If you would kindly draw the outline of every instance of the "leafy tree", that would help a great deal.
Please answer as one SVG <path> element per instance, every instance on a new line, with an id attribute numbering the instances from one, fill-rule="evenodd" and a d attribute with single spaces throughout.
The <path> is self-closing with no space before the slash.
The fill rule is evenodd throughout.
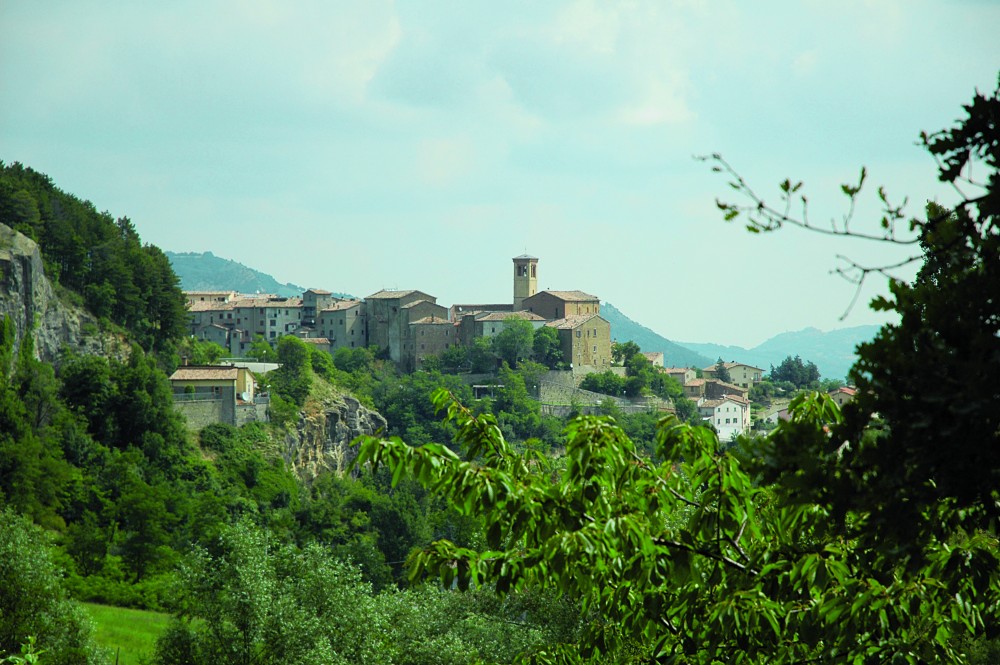
<path id="1" fill-rule="evenodd" d="M 351 567 L 330 558 L 321 546 L 311 545 L 302 550 L 274 544 L 266 533 L 244 522 L 224 531 L 213 551 L 197 550 L 185 565 L 182 589 L 186 611 L 158 641 L 154 662 L 161 665 L 193 663 L 270 664 L 376 662 L 389 645 L 384 643 L 387 627 L 372 598 L 370 588 Z"/>
<path id="2" fill-rule="evenodd" d="M 189 360 L 191 364 L 200 365 L 206 365 L 215 364 L 221 358 L 227 355 L 228 351 L 217 343 L 207 340 L 200 340 L 194 337 L 184 337 L 177 347 L 177 354 Z"/>
<path id="3" fill-rule="evenodd" d="M 732 383 L 732 378 L 725 364 L 725 362 L 720 356 L 714 368 L 714 375 L 717 379 L 726 383 Z"/>
<path id="4" fill-rule="evenodd" d="M 489 339 L 482 337 L 475 337 L 469 349 L 470 368 L 472 373 L 479 373 L 494 372 L 497 368 L 498 358 Z"/>
<path id="5" fill-rule="evenodd" d="M 534 331 L 534 336 L 532 345 L 535 361 L 544 365 L 550 369 L 557 369 L 563 363 L 564 359 L 560 341 L 557 332 L 554 328 L 547 326 L 541 326 Z"/>
<path id="6" fill-rule="evenodd" d="M 264 362 L 278 362 L 277 354 L 274 348 L 263 336 L 257 335 L 252 341 L 249 349 L 246 353 L 247 357 L 255 359 Z"/>
<path id="7" fill-rule="evenodd" d="M 311 350 L 306 344 L 296 337 L 292 336 L 284 336 L 279 340 L 277 348 L 277 361 L 282 365 L 277 369 L 271 372 L 269 377 L 272 390 L 281 397 L 290 401 L 301 408 L 309 394 L 313 376 Z"/>
<path id="8" fill-rule="evenodd" d="M 631 357 L 642 352 L 639 345 L 632 341 L 629 341 L 624 343 L 612 342 L 612 359 L 615 364 L 624 365 Z"/>
<path id="9" fill-rule="evenodd" d="M 643 458 L 622 431 L 603 418 L 579 418 L 567 428 L 566 465 L 555 475 L 514 453 L 489 415 L 474 416 L 442 391 L 434 399 L 455 424 L 470 464 L 443 446 L 410 447 L 398 442 L 365 438 L 358 460 L 412 476 L 447 497 L 459 510 L 483 516 L 488 548 L 479 551 L 440 540 L 410 557 L 411 576 L 433 575 L 460 588 L 494 585 L 499 594 L 535 586 L 552 588 L 579 600 L 589 621 L 580 640 L 535 652 L 536 662 L 640 662 L 731 663 L 878 662 L 961 663 L 964 640 L 991 634 L 1000 623 L 1000 555 L 996 529 L 1000 508 L 996 477 L 1000 415 L 995 377 L 1000 374 L 1000 198 L 997 193 L 1000 158 L 1000 88 L 990 96 L 977 94 L 960 126 L 924 139 L 931 152 L 941 160 L 943 181 L 960 181 L 971 160 L 984 162 L 983 194 L 910 223 L 915 239 L 901 241 L 895 229 L 903 214 L 879 191 L 886 208 L 879 234 L 850 230 L 850 217 L 827 233 L 921 245 L 923 265 L 914 283 L 891 282 L 892 297 L 876 299 L 874 307 L 899 312 L 901 323 L 887 325 L 871 343 L 862 346 L 851 377 L 860 391 L 843 415 L 825 394 L 804 394 L 791 402 L 792 417 L 767 438 L 749 439 L 738 452 L 724 449 L 710 431 L 666 419 L 659 426 L 653 463 Z M 752 199 L 747 206 L 719 202 L 728 220 L 745 214 L 757 232 L 793 225 L 813 230 L 807 219 L 790 219 L 787 206 L 771 209 L 716 155 L 716 169 L 733 175 L 734 188 Z M 797 202 L 800 185 L 787 181 L 780 186 L 785 202 Z M 843 188 L 853 207 L 864 178 Z M 863 276 L 893 267 L 863 268 Z"/>
<path id="10" fill-rule="evenodd" d="M 797 354 L 795 357 L 787 356 L 776 369 L 772 364 L 769 374 L 770 382 L 790 382 L 796 389 L 810 387 L 819 387 L 820 372 L 813 362 L 804 362 Z"/>
<path id="11" fill-rule="evenodd" d="M 580 384 L 580 388 L 594 392 L 620 397 L 624 395 L 626 382 L 625 378 L 609 370 L 598 373 L 593 373 L 586 375 Z"/>
<path id="12" fill-rule="evenodd" d="M 523 319 L 511 316 L 504 319 L 503 329 L 492 338 L 492 348 L 497 357 L 502 361 L 507 363 L 511 368 L 516 368 L 519 362 L 532 356 L 534 331 L 530 322 Z"/>
<path id="13" fill-rule="evenodd" d="M 0 512 L 0 653 L 15 652 L 30 634 L 44 652 L 43 662 L 54 665 L 97 664 L 105 661 L 93 642 L 89 625 L 81 609 L 68 598 L 61 581 L 61 572 L 55 562 L 55 556 L 42 531 L 8 509 Z"/>
<path id="14" fill-rule="evenodd" d="M 441 364 L 442 370 L 451 373 L 457 373 L 469 366 L 469 349 L 465 346 L 458 343 L 447 348 L 441 355 Z"/>

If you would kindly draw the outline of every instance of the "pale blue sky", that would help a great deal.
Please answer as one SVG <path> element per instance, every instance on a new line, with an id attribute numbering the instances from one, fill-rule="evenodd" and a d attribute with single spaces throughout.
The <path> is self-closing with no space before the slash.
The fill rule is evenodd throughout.
<path id="1" fill-rule="evenodd" d="M 719 151 L 764 193 L 788 175 L 805 181 L 817 220 L 841 215 L 839 184 L 855 178 L 860 165 L 899 198 L 949 200 L 950 193 L 936 185 L 933 162 L 914 144 L 920 131 L 941 129 L 956 120 L 975 89 L 993 90 L 1000 65 L 1000 2 L 674 2 L 358 2 L 232 1 L 113 2 L 0 0 L 0 160 L 24 162 L 102 210 L 131 218 L 145 240 L 172 251 L 211 251 L 295 283 L 366 295 L 383 288 L 417 288 L 435 295 L 442 304 L 510 300 L 513 256 L 526 252 L 540 257 L 540 288 L 587 290 L 670 339 L 753 345 L 779 332 L 813 326 L 825 329 L 880 321 L 861 306 L 840 323 L 854 288 L 829 273 L 838 252 L 873 261 L 889 256 L 882 247 L 846 247 L 790 230 L 762 238 L 722 221 L 713 200 L 728 193 L 724 182 L 691 155 Z"/>

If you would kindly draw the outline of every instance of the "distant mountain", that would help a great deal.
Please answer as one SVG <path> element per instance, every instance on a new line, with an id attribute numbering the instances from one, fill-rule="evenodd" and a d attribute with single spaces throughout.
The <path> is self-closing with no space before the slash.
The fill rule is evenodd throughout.
<path id="1" fill-rule="evenodd" d="M 271 276 L 248 267 L 235 261 L 218 257 L 210 252 L 198 253 L 177 253 L 165 252 L 180 280 L 182 290 L 194 291 L 201 290 L 232 290 L 242 293 L 252 294 L 257 292 L 285 296 L 301 296 L 305 288 L 289 283 L 280 283 Z M 344 294 L 334 294 L 340 296 Z"/>
<path id="2" fill-rule="evenodd" d="M 692 366 L 703 367 L 712 363 L 718 356 L 710 358 L 698 351 L 687 348 L 669 340 L 636 322 L 625 315 L 610 303 L 601 303 L 600 315 L 611 323 L 612 337 L 619 342 L 634 341 L 644 352 L 664 352 L 664 366 L 673 367 L 688 367 Z"/>
<path id="3" fill-rule="evenodd" d="M 720 358 L 752 364 L 767 371 L 773 365 L 777 366 L 785 357 L 798 355 L 805 361 L 812 361 L 817 365 L 823 378 L 843 379 L 856 359 L 856 347 L 859 343 L 871 340 L 880 328 L 874 324 L 826 331 L 811 327 L 803 330 L 778 334 L 752 349 L 704 343 L 678 343 L 687 348 L 710 357 L 709 363 Z"/>

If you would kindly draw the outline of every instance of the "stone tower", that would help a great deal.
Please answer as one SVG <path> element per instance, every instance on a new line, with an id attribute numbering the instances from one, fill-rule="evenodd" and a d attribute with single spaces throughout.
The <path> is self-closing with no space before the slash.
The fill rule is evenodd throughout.
<path id="1" fill-rule="evenodd" d="M 513 311 L 518 311 L 522 309 L 522 304 L 525 299 L 537 293 L 537 268 L 538 258 L 524 254 L 513 258 L 514 266 L 513 299 Z"/>

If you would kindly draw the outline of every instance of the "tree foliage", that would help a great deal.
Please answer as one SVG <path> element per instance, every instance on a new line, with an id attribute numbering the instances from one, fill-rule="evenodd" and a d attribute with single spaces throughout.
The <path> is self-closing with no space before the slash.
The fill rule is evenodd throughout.
<path id="1" fill-rule="evenodd" d="M 714 375 L 717 379 L 726 383 L 732 383 L 732 378 L 725 364 L 725 362 L 720 356 L 714 368 Z"/>
<path id="2" fill-rule="evenodd" d="M 536 650 L 534 662 L 812 663 L 961 663 L 966 639 L 995 636 L 1000 620 L 1000 548 L 998 544 L 1000 396 L 995 378 L 1000 375 L 1000 181 L 1000 88 L 991 95 L 976 95 L 959 127 L 924 138 L 930 152 L 941 160 L 941 180 L 983 188 L 947 210 L 931 206 L 926 219 L 909 222 L 923 265 L 913 283 L 891 282 L 891 298 L 878 298 L 872 305 L 901 315 L 859 350 L 859 363 L 850 371 L 859 393 L 843 414 L 826 395 L 810 392 L 792 400 L 791 415 L 769 437 L 745 440 L 738 450 L 724 450 L 712 432 L 665 418 L 658 426 L 653 462 L 638 454 L 632 441 L 607 418 L 579 418 L 567 428 L 565 465 L 559 471 L 513 452 L 491 415 L 475 416 L 443 391 L 434 398 L 456 428 L 466 459 L 438 444 L 413 449 L 399 441 L 364 438 L 358 460 L 414 478 L 449 499 L 458 510 L 483 517 L 487 548 L 474 549 L 439 540 L 409 557 L 412 578 L 430 575 L 463 589 L 492 584 L 501 595 L 525 588 L 552 588 L 580 602 L 588 621 L 581 639 Z M 751 205 L 719 204 L 729 220 L 746 214 L 751 231 L 768 231 L 792 224 L 812 231 L 818 228 L 769 207 L 736 175 L 733 188 L 751 198 Z M 904 214 L 879 191 L 886 210 L 877 233 L 856 232 L 845 223 L 823 233 L 905 243 L 897 231 Z M 892 264 L 873 269 L 851 264 L 860 283 L 870 272 L 890 273 Z M 780 186 L 785 201 L 796 199 L 802 185 L 787 181 Z M 853 206 L 866 176 L 843 190 Z M 970 181 L 968 166 L 974 160 L 986 179 Z M 717 170 L 735 173 L 716 156 Z"/>
<path id="3" fill-rule="evenodd" d="M 80 608 L 68 598 L 62 585 L 61 572 L 55 562 L 52 550 L 42 531 L 10 510 L 0 510 L 0 654 L 20 651 L 19 647 L 31 636 L 45 652 L 44 662 L 53 665 L 95 664 L 104 662 L 92 639 L 91 629 Z"/>
<path id="4" fill-rule="evenodd" d="M 133 223 L 126 217 L 114 219 L 107 213 L 98 213 L 90 202 L 81 200 L 56 188 L 48 177 L 18 163 L 7 165 L 0 162 L 0 223 L 7 225 L 39 242 L 47 277 L 80 294 L 87 308 L 95 314 L 127 329 L 145 349 L 164 350 L 184 333 L 187 316 L 179 282 L 165 254 L 154 245 L 143 245 Z"/>
<path id="5" fill-rule="evenodd" d="M 511 368 L 516 368 L 519 362 L 532 357 L 533 349 L 534 331 L 531 323 L 523 319 L 511 316 L 504 319 L 503 329 L 492 338 L 492 347 L 494 352 L 501 361 L 506 362 Z"/>
<path id="6" fill-rule="evenodd" d="M 797 354 L 795 357 L 787 356 L 776 369 L 772 364 L 769 374 L 769 381 L 780 383 L 790 383 L 797 389 L 810 387 L 819 388 L 820 373 L 815 363 L 810 361 L 804 362 Z"/>

